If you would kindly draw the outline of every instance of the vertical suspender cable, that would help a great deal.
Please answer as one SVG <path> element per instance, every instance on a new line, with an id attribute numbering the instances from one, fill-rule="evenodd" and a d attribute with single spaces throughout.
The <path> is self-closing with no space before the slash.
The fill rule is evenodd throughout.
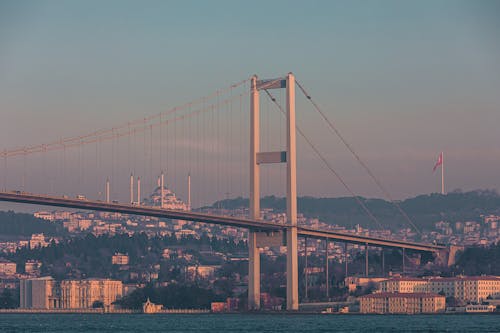
<path id="1" fill-rule="evenodd" d="M 354 150 L 341 134 L 339 130 L 335 127 L 333 123 L 319 107 L 318 105 L 311 97 L 303 87 L 297 80 L 296 82 L 297 86 L 298 86 L 304 95 L 311 103 L 316 110 L 326 122 L 333 133 L 337 135 L 346 148 L 348 149 L 358 162 L 365 170 L 382 192 L 397 209 L 406 220 L 414 229 L 418 233 L 422 236 L 422 234 L 407 214 L 403 211 L 401 207 L 392 197 L 372 171 Z"/>
<path id="2" fill-rule="evenodd" d="M 328 161 L 304 133 L 298 125 L 296 125 L 296 130 L 300 135 L 312 149 L 325 165 L 335 176 L 344 187 L 351 195 L 370 218 L 374 222 L 378 225 L 380 229 L 384 229 L 378 220 L 371 212 L 368 208 L 362 201 L 347 184 L 331 165 Z M 285 112 L 281 105 L 277 103 L 274 97 L 270 94 L 268 90 L 265 90 L 266 93 L 277 106 L 284 115 Z"/>
<path id="3" fill-rule="evenodd" d="M 7 176 L 8 172 L 7 165 L 7 154 L 8 153 L 4 152 L 4 175 L 3 180 L 4 185 L 3 187 L 5 192 L 7 189 Z"/>
<path id="4" fill-rule="evenodd" d="M 154 188 L 153 169 L 153 125 L 150 125 L 150 176 L 151 188 Z"/>

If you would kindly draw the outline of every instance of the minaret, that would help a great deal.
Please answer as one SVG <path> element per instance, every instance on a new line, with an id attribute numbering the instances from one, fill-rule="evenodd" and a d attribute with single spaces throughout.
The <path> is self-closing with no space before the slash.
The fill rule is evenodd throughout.
<path id="1" fill-rule="evenodd" d="M 161 198 L 161 208 L 165 207 L 164 206 L 164 174 L 162 170 L 161 177 L 161 182 L 160 186 L 161 190 L 160 192 Z"/>
<path id="2" fill-rule="evenodd" d="M 191 177 L 189 172 L 188 175 L 188 196 L 187 207 L 188 211 L 191 211 Z"/>
<path id="3" fill-rule="evenodd" d="M 133 175 L 131 172 L 130 179 L 130 187 L 129 185 L 130 193 L 130 203 L 131 205 L 134 201 L 134 197 L 133 194 L 134 189 L 133 185 L 134 181 Z"/>
<path id="4" fill-rule="evenodd" d="M 110 185 L 109 178 L 107 178 L 106 180 L 105 195 L 107 204 L 108 203 L 110 202 Z"/>
<path id="5" fill-rule="evenodd" d="M 140 177 L 138 177 L 137 180 L 137 204 L 140 205 L 141 205 L 141 186 Z"/>

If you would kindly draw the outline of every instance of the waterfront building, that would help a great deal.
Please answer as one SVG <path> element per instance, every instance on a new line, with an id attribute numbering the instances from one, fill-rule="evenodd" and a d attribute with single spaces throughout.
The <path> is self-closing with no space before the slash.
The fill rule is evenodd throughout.
<path id="1" fill-rule="evenodd" d="M 496 276 L 459 276 L 447 278 L 438 277 L 422 278 L 395 278 L 380 282 L 380 292 L 387 292 L 410 293 L 416 292 L 439 293 L 448 297 L 453 297 L 459 301 L 464 302 L 473 302 L 480 303 L 484 301 L 489 297 L 500 295 L 500 277 Z"/>
<path id="2" fill-rule="evenodd" d="M 445 309 L 445 297 L 441 295 L 429 293 L 391 293 L 383 292 L 363 296 L 359 298 L 360 302 L 360 313 L 376 313 L 383 314 L 387 313 L 394 314 L 406 314 L 429 313 L 434 313 L 443 312 Z"/>
<path id="3" fill-rule="evenodd" d="M 60 307 L 58 292 L 57 294 L 56 281 L 51 277 L 47 276 L 47 277 L 34 278 L 30 279 L 24 279 L 20 280 L 20 307 L 27 309 L 51 309 Z"/>
<path id="4" fill-rule="evenodd" d="M 123 291 L 122 282 L 117 280 L 103 279 L 88 279 L 84 280 L 63 280 L 60 285 L 61 297 L 61 308 L 72 309 L 90 308 L 95 307 L 99 302 L 106 308 L 111 306 L 113 302 L 122 297 Z"/>
<path id="5" fill-rule="evenodd" d="M 143 303 L 143 313 L 150 314 L 156 313 L 160 312 L 163 308 L 164 307 L 160 304 L 155 304 L 151 302 L 149 297 L 145 303 Z"/>
<path id="6" fill-rule="evenodd" d="M 402 277 L 395 278 L 389 279 L 380 282 L 380 291 L 390 293 L 412 293 L 417 291 L 424 291 L 423 288 L 419 290 L 417 286 L 425 286 L 428 282 L 428 280 L 420 278 Z"/>

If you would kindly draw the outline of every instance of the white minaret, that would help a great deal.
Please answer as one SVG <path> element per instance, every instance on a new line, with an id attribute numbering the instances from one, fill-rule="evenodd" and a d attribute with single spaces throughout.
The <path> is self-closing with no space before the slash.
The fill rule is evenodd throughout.
<path id="1" fill-rule="evenodd" d="M 129 188 L 130 192 L 130 203 L 131 205 L 134 201 L 134 180 L 133 175 L 131 172 L 130 179 L 130 184 Z"/>
<path id="2" fill-rule="evenodd" d="M 106 202 L 109 203 L 110 201 L 110 185 L 109 178 L 107 178 L 106 181 L 105 192 Z"/>
<path id="3" fill-rule="evenodd" d="M 165 207 L 164 206 L 164 174 L 162 170 L 161 177 L 161 182 L 160 186 L 161 190 L 161 208 Z"/>
<path id="4" fill-rule="evenodd" d="M 137 180 L 137 204 L 140 205 L 141 205 L 141 184 L 140 177 L 138 177 Z"/>
<path id="5" fill-rule="evenodd" d="M 188 196 L 187 207 L 188 211 L 191 211 L 191 177 L 189 172 L 188 175 Z"/>

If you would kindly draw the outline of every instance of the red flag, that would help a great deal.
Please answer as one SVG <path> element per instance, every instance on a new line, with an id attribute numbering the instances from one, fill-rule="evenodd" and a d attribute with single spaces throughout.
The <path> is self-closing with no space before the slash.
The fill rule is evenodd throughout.
<path id="1" fill-rule="evenodd" d="M 435 171 L 437 167 L 443 164 L 443 155 L 441 152 L 436 163 L 433 169 L 433 173 Z"/>

